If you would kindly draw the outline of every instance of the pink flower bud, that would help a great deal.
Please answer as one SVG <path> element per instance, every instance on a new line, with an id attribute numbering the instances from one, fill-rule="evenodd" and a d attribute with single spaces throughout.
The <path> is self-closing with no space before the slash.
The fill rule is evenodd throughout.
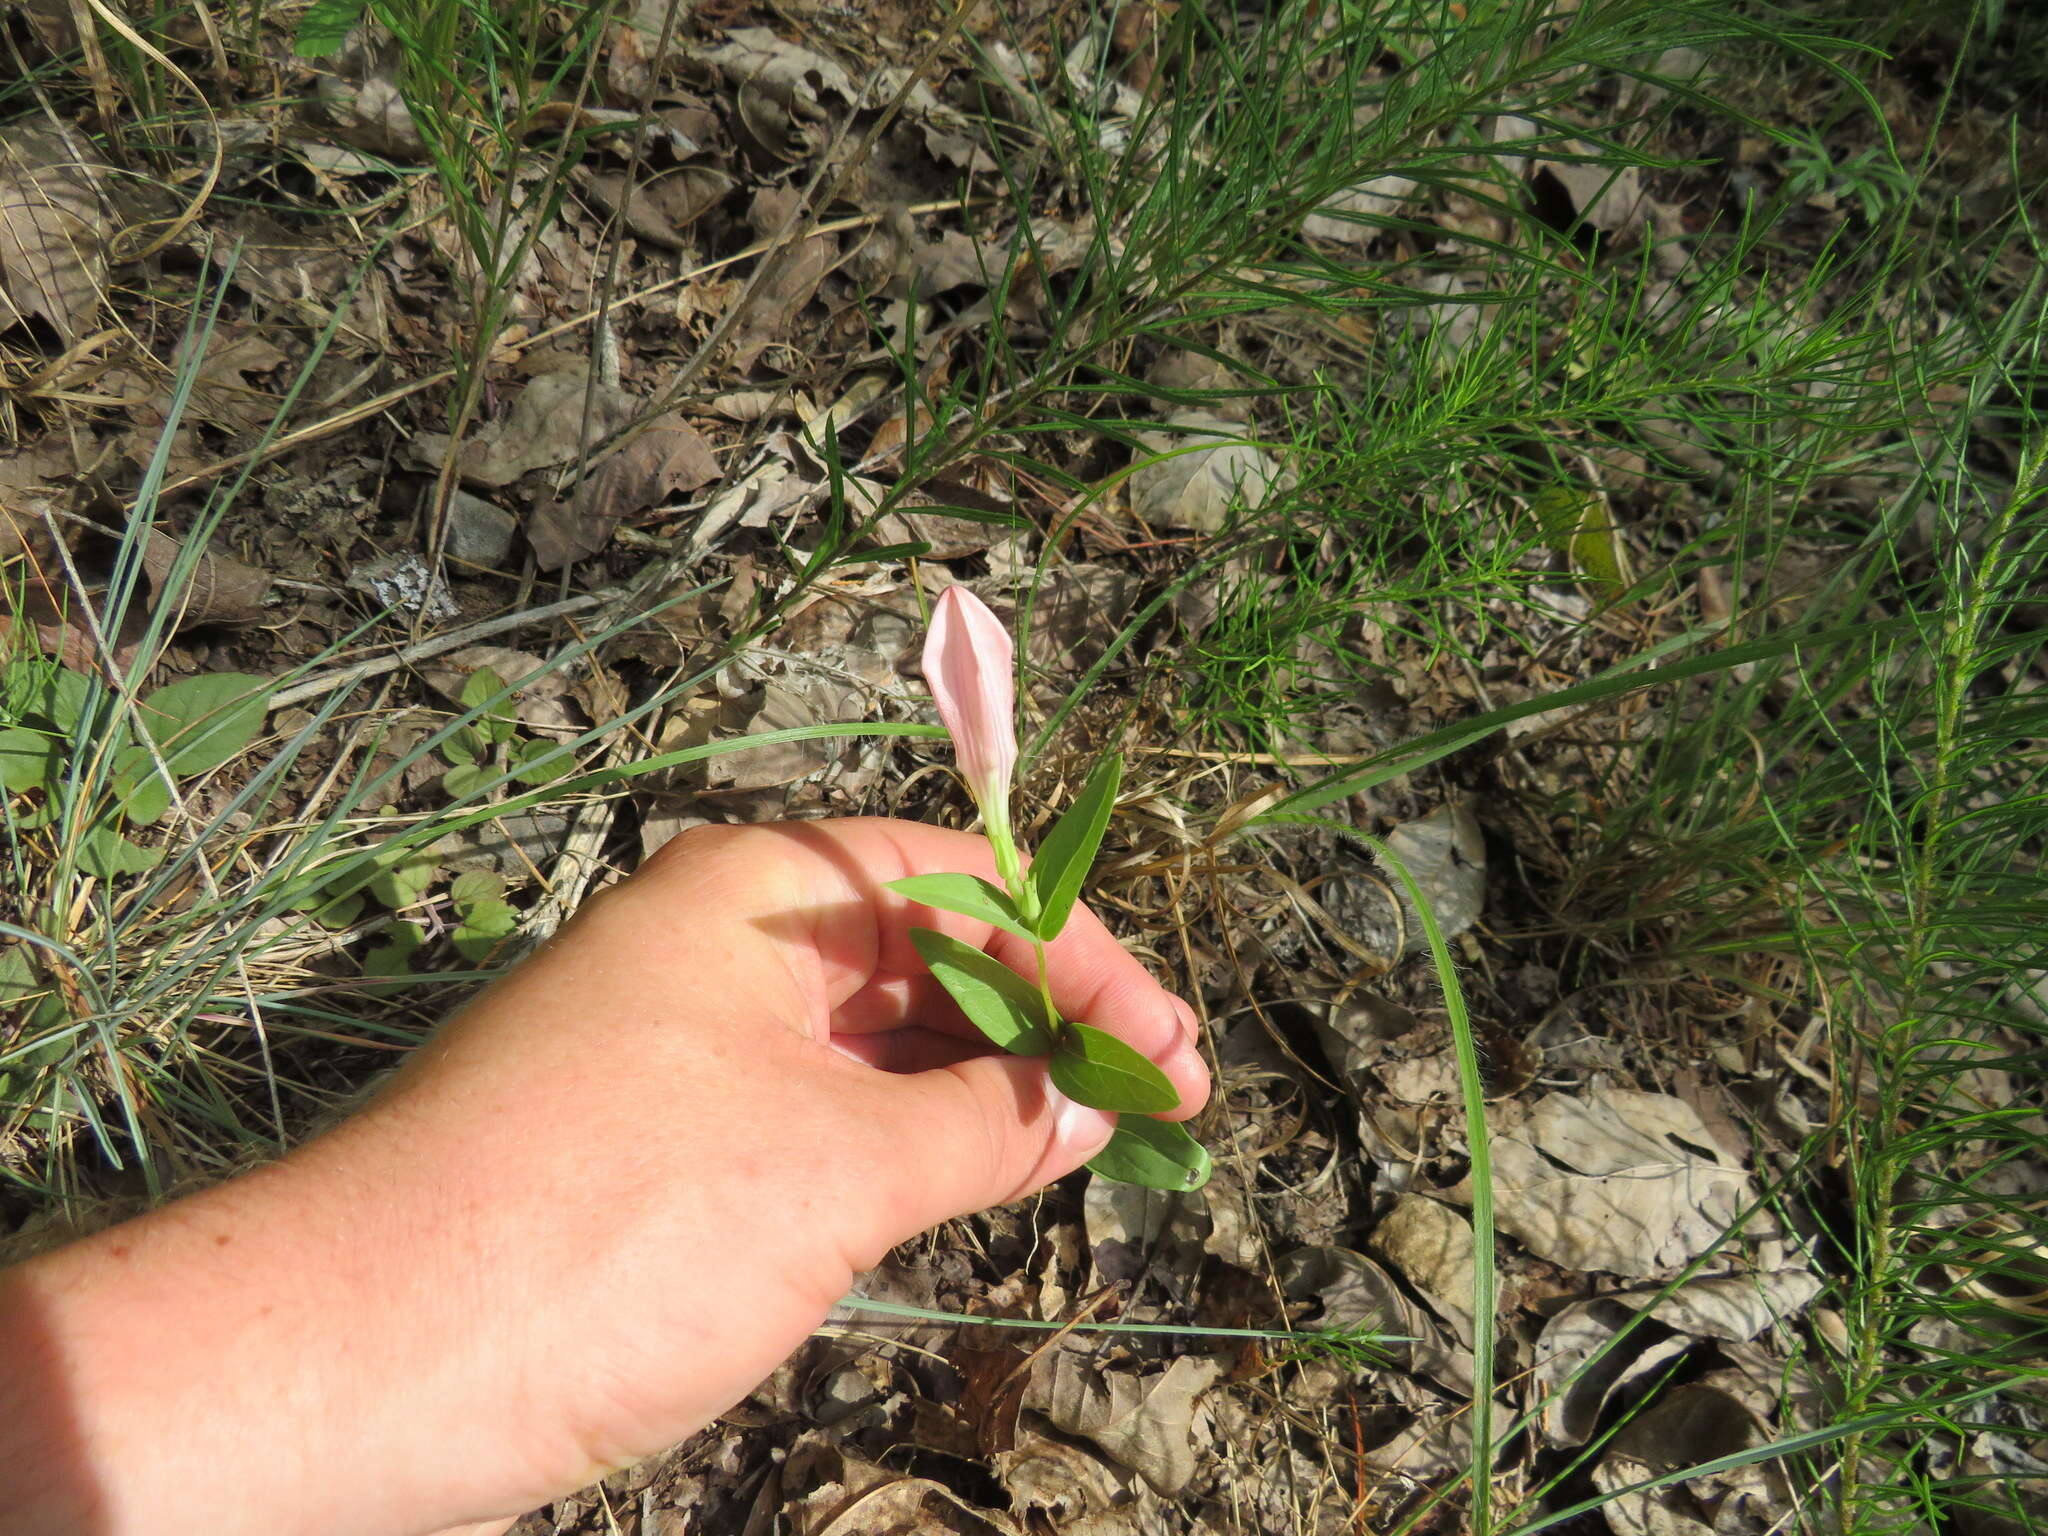
<path id="1" fill-rule="evenodd" d="M 989 827 L 1007 841 L 1009 795 L 1016 762 L 1014 648 L 1011 636 L 994 613 L 962 585 L 948 587 L 937 602 L 921 663 L 942 720 L 954 741 L 958 766 Z"/>

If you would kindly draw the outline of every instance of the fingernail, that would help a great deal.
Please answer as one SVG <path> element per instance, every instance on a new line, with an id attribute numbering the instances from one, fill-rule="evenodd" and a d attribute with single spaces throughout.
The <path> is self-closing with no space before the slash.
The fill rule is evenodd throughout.
<path id="1" fill-rule="evenodd" d="M 1057 1100 L 1055 1115 L 1055 1139 L 1061 1149 L 1083 1162 L 1108 1142 L 1116 1127 L 1117 1114 L 1078 1103 L 1052 1090 Z"/>

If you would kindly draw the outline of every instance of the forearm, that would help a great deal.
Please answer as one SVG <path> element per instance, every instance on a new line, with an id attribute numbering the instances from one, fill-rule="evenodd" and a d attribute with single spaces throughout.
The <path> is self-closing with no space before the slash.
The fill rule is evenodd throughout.
<path id="1" fill-rule="evenodd" d="M 5 1531 L 39 1533 L 364 1531 L 384 1535 L 495 1511 L 436 1505 L 437 1487 L 460 1496 L 460 1479 L 437 1476 L 431 1457 L 457 1469 L 470 1449 L 460 1438 L 479 1429 L 464 1382 L 492 1378 L 476 1370 L 472 1298 L 480 1266 L 463 1258 L 458 1198 L 436 1214 L 411 1197 L 382 1140 L 338 1135 L 276 1165 L 0 1274 L 0 1486 L 6 1493 Z"/>

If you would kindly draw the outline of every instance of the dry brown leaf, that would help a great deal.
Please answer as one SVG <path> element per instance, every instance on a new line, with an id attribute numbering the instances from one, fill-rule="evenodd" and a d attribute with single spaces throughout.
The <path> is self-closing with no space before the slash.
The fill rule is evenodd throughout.
<path id="1" fill-rule="evenodd" d="M 241 212 L 223 225 L 195 228 L 194 238 L 207 240 L 216 260 L 224 261 L 230 250 L 240 249 L 232 275 L 234 283 L 250 294 L 271 304 L 306 310 L 324 319 L 331 310 L 331 302 L 347 283 L 356 262 L 335 242 L 301 233 L 252 208 Z"/>
<path id="2" fill-rule="evenodd" d="M 783 41 L 767 28 L 747 27 L 730 30 L 725 43 L 702 56 L 720 69 L 736 88 L 739 118 L 761 149 L 786 160 L 804 159 L 823 146 L 828 112 L 823 99 L 830 95 L 850 104 L 860 93 L 850 74 L 836 62 L 800 45 Z"/>
<path id="3" fill-rule="evenodd" d="M 1149 455 L 1170 455 L 1145 464 L 1130 476 L 1129 491 L 1133 510 L 1149 525 L 1200 532 L 1216 532 L 1226 525 L 1234 509 L 1256 510 L 1282 480 L 1282 470 L 1265 450 L 1243 440 L 1248 428 L 1207 410 L 1186 409 L 1173 412 L 1165 420 L 1176 432 L 1140 432 L 1137 438 Z"/>
<path id="4" fill-rule="evenodd" d="M 102 298 L 110 222 L 99 184 L 105 168 L 76 154 L 57 133 L 17 127 L 0 134 L 0 330 L 31 317 L 41 317 L 68 342 L 76 339 L 92 326 Z"/>
<path id="5" fill-rule="evenodd" d="M 768 345 L 786 339 L 800 311 L 807 305 L 838 258 L 840 247 L 835 235 L 812 235 L 797 242 L 793 248 L 779 248 L 762 259 L 775 265 L 752 296 L 736 342 L 733 367 L 746 370 Z M 749 212 L 750 224 L 763 241 L 776 237 L 788 223 L 802 194 L 790 187 L 767 187 L 756 194 Z"/>
<path id="6" fill-rule="evenodd" d="M 1544 1259 L 1575 1271 L 1598 1270 L 1637 1278 L 1671 1273 L 1708 1250 L 1754 1197 L 1750 1177 L 1719 1146 L 1696 1112 L 1674 1096 L 1597 1088 L 1580 1094 L 1551 1093 L 1530 1110 L 1526 1122 L 1497 1136 L 1493 1147 L 1498 1224 Z M 1460 1185 L 1453 1197 L 1469 1202 L 1469 1185 Z M 1758 1216 L 1751 1219 L 1755 1233 L 1769 1230 Z"/>
<path id="7" fill-rule="evenodd" d="M 668 211 L 650 195 L 649 187 L 644 179 L 630 185 L 622 172 L 600 172 L 579 166 L 575 176 L 579 184 L 604 213 L 618 215 L 634 236 L 664 249 L 681 250 L 683 245 L 678 226 Z"/>
<path id="8" fill-rule="evenodd" d="M 68 448 L 49 438 L 19 447 L 0 459 L 0 563 L 11 559 L 24 549 L 42 543 L 47 536 L 45 513 L 65 500 L 64 484 L 74 474 L 74 462 Z"/>
<path id="9" fill-rule="evenodd" d="M 1749 1450 L 1769 1439 L 1767 1428 L 1736 1399 L 1711 1387 L 1690 1383 L 1673 1389 L 1621 1427 L 1592 1473 L 1594 1485 L 1612 1496 L 1601 1512 L 1614 1536 L 1761 1536 L 1785 1527 L 1785 1511 L 1792 1506 L 1781 1469 L 1768 1462 L 1646 1490 L 1630 1490 L 1650 1478 Z"/>
<path id="10" fill-rule="evenodd" d="M 1033 1531 L 1057 1531 L 1060 1536 L 1151 1536 L 1160 1529 L 1158 1501 L 1141 1479 L 1084 1446 L 1048 1430 L 1046 1422 L 1035 1414 L 1026 1414 L 1015 1450 L 996 1459 L 997 1470 L 1016 1514 L 1028 1521 Z"/>
<path id="11" fill-rule="evenodd" d="M 1303 220 L 1302 232 L 1309 237 L 1354 244 L 1366 244 L 1384 232 L 1384 221 L 1396 214 L 1413 193 L 1417 183 L 1402 175 L 1387 175 L 1370 180 L 1334 194 Z"/>
<path id="12" fill-rule="evenodd" d="M 535 469 L 570 463 L 582 449 L 586 394 L 590 394 L 590 441 L 596 442 L 625 424 L 636 401 L 627 393 L 600 383 L 591 393 L 587 367 L 570 366 L 536 375 L 528 381 L 506 417 L 480 427 L 463 446 L 460 461 L 461 478 L 487 489 L 500 489 Z M 412 440 L 411 452 L 416 462 L 428 469 L 439 469 L 450 449 L 447 434 L 421 433 Z"/>
<path id="13" fill-rule="evenodd" d="M 527 524 L 527 536 L 540 569 L 552 570 L 605 549 L 619 525 L 642 519 L 675 493 L 696 489 L 718 478 L 721 470 L 708 443 L 677 413 L 656 420 L 592 471 L 567 501 L 554 501 L 539 508 Z"/>
<path id="14" fill-rule="evenodd" d="M 426 145 L 397 84 L 398 46 L 382 29 L 359 28 L 337 53 L 330 55 L 316 77 L 317 113 L 331 136 L 354 149 L 403 161 L 416 161 L 425 155 Z"/>
<path id="15" fill-rule="evenodd" d="M 792 1449 L 782 1471 L 782 1516 L 795 1536 L 1020 1536 L 1010 1516 L 969 1506 L 939 1482 L 902 1475 L 855 1456 L 819 1435 L 807 1435 Z"/>
<path id="16" fill-rule="evenodd" d="M 1118 1371 L 1102 1371 L 1090 1357 L 1061 1349 L 1040 1358 L 1025 1398 L 1026 1406 L 1040 1410 L 1055 1427 L 1093 1442 L 1108 1456 L 1137 1473 L 1160 1495 L 1171 1498 L 1188 1484 L 1197 1469 L 1193 1442 L 1197 1399 L 1224 1374 L 1224 1362 L 1209 1356 L 1180 1356 L 1163 1373 L 1141 1377 Z"/>
<path id="17" fill-rule="evenodd" d="M 1473 1343 L 1473 1300 L 1475 1271 L 1475 1241 L 1468 1221 L 1441 1203 L 1418 1193 L 1402 1193 L 1374 1231 L 1368 1246 L 1417 1290 L 1438 1314 L 1450 1322 L 1464 1345 Z"/>
<path id="18" fill-rule="evenodd" d="M 1638 1328 L 1616 1345 L 1614 1336 L 1634 1319 L 1631 1310 L 1605 1297 L 1568 1306 L 1546 1322 L 1535 1349 L 1535 1362 L 1529 1384 L 1529 1401 L 1540 1406 L 1540 1424 L 1553 1445 L 1582 1445 L 1595 1434 L 1610 1402 L 1625 1396 L 1630 1389 L 1661 1374 L 1696 1345 L 1694 1339 Z"/>
<path id="19" fill-rule="evenodd" d="M 1612 233 L 1641 222 L 1649 213 L 1639 166 L 1630 165 L 1617 166 L 1594 159 L 1585 162 L 1535 161 L 1540 172 L 1553 176 L 1568 197 L 1578 218 L 1596 229 Z M 1577 141 L 1567 146 L 1570 152 L 1599 157 L 1606 153 L 1598 146 Z"/>
<path id="20" fill-rule="evenodd" d="M 239 434 L 267 425 L 275 416 L 279 397 L 252 384 L 250 376 L 270 374 L 288 362 L 288 355 L 252 329 L 226 333 L 217 331 L 207 345 L 197 371 L 187 406 L 187 419 L 197 419 Z M 165 389 L 156 403 L 160 412 L 168 412 L 170 393 Z M 174 371 L 181 366 L 181 358 L 173 358 Z"/>

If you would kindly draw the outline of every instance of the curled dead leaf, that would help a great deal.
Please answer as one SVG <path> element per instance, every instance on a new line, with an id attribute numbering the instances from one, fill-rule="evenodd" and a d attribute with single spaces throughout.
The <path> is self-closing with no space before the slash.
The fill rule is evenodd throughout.
<path id="1" fill-rule="evenodd" d="M 740 121 L 759 147 L 775 157 L 795 161 L 814 153 L 822 146 L 828 114 L 824 98 L 834 96 L 846 104 L 856 100 L 860 90 L 849 73 L 835 61 L 801 45 L 786 42 L 764 27 L 745 27 L 727 33 L 727 42 L 703 55 L 735 85 Z"/>
<path id="2" fill-rule="evenodd" d="M 149 604 L 153 610 L 170 608 L 176 626 L 213 623 L 252 623 L 263 616 L 274 584 L 270 575 L 259 568 L 204 547 L 191 554 L 185 541 L 152 529 L 143 547 L 143 566 L 150 580 Z"/>
<path id="3" fill-rule="evenodd" d="M 795 1536 L 924 1536 L 937 1531 L 956 1536 L 1019 1536 L 1018 1528 L 1007 1515 L 970 1506 L 941 1484 L 930 1479 L 903 1475 L 860 1458 L 819 1435 L 810 1435 L 793 1448 L 782 1469 L 781 1518 Z"/>

